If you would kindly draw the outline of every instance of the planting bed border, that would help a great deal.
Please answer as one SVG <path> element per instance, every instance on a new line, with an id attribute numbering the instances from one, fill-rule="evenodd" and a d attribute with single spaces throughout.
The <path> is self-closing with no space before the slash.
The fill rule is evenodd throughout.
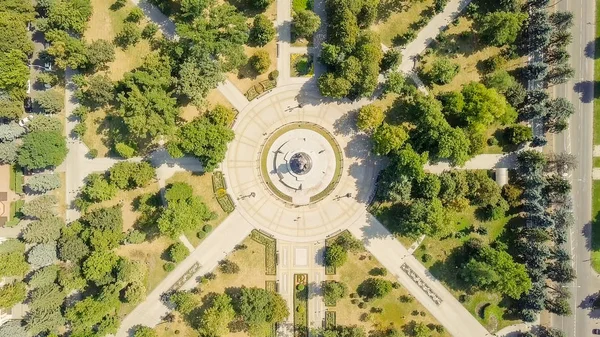
<path id="1" fill-rule="evenodd" d="M 276 240 L 257 230 L 252 230 L 251 235 L 250 235 L 253 240 L 265 246 L 265 275 L 276 275 L 276 265 L 277 257 Z"/>
<path id="2" fill-rule="evenodd" d="M 308 337 L 308 274 L 294 274 L 294 292 L 293 301 L 294 333 L 294 337 Z M 304 306 L 304 313 L 298 312 L 297 308 L 303 304 Z M 298 285 L 303 284 L 304 286 L 302 290 L 298 290 Z"/>

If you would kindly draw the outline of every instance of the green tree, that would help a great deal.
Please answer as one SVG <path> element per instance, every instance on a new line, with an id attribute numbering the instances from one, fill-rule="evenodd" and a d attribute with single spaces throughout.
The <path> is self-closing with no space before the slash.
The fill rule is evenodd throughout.
<path id="1" fill-rule="evenodd" d="M 486 15 L 481 18 L 478 23 L 478 28 L 482 38 L 484 41 L 493 46 L 501 47 L 507 45 L 513 44 L 521 31 L 523 24 L 527 18 L 527 14 L 518 12 L 494 12 Z"/>
<path id="2" fill-rule="evenodd" d="M 483 130 L 495 122 L 506 124 L 514 122 L 517 115 L 515 110 L 511 106 L 507 104 L 506 99 L 494 89 L 490 89 L 479 83 L 472 82 L 463 87 L 462 93 L 464 97 L 465 105 L 463 109 L 463 121 L 475 130 Z"/>
<path id="3" fill-rule="evenodd" d="M 143 29 L 141 35 L 143 38 L 147 39 L 151 39 L 155 36 L 159 29 L 158 25 L 157 25 L 154 23 L 148 23 Z"/>
<path id="4" fill-rule="evenodd" d="M 205 102 L 206 97 L 210 91 L 225 79 L 222 67 L 219 63 L 207 57 L 205 58 L 197 59 L 185 61 L 180 67 L 177 85 L 177 92 L 187 97 L 197 106 L 202 106 Z"/>
<path id="5" fill-rule="evenodd" d="M 76 33 L 82 35 L 87 25 L 87 22 L 91 16 L 92 12 L 92 7 L 89 0 L 76 0 L 74 1 L 58 0 L 54 1 L 48 2 L 47 13 L 48 27 Z"/>
<path id="6" fill-rule="evenodd" d="M 21 282 L 12 282 L 0 287 L 0 309 L 4 309 L 9 310 L 16 304 L 24 301 L 27 295 L 27 291 L 25 283 Z"/>
<path id="7" fill-rule="evenodd" d="M 392 71 L 396 71 L 396 70 L 400 65 L 402 61 L 402 55 L 400 51 L 396 49 L 390 49 L 385 52 L 381 61 L 380 67 L 383 72 Z"/>
<path id="8" fill-rule="evenodd" d="M 82 104 L 92 109 L 102 108 L 111 102 L 114 98 L 114 87 L 110 78 L 106 75 L 95 75 L 88 78 L 85 88 L 80 88 L 76 93 L 77 97 L 81 100 Z"/>
<path id="9" fill-rule="evenodd" d="M 249 40 L 254 44 L 261 47 L 265 45 L 271 41 L 275 37 L 276 31 L 273 22 L 268 19 L 265 15 L 261 14 L 255 16 L 252 27 L 249 34 Z"/>
<path id="10" fill-rule="evenodd" d="M 404 75 L 400 72 L 396 71 L 391 71 L 386 74 L 386 80 L 384 84 L 384 88 L 383 89 L 386 94 L 392 93 L 401 95 L 406 93 L 411 90 L 412 86 L 406 84 L 406 80 Z"/>
<path id="11" fill-rule="evenodd" d="M 397 125 L 391 125 L 385 122 L 376 128 L 372 136 L 373 146 L 373 150 L 376 154 L 381 155 L 387 155 L 392 151 L 399 150 L 408 138 L 408 134 L 406 130 L 403 126 Z"/>
<path id="12" fill-rule="evenodd" d="M 320 17 L 313 12 L 309 10 L 304 10 L 297 12 L 293 11 L 292 22 L 292 33 L 297 37 L 310 39 L 318 29 L 321 24 Z"/>
<path id="13" fill-rule="evenodd" d="M 12 141 L 8 142 L 0 143 L 0 163 L 5 164 L 12 164 L 16 161 L 19 147 L 17 141 Z"/>
<path id="14" fill-rule="evenodd" d="M 121 142 L 115 144 L 115 151 L 123 158 L 127 159 L 132 158 L 135 154 L 135 149 L 125 143 Z"/>
<path id="15" fill-rule="evenodd" d="M 122 27 L 121 31 L 115 36 L 115 44 L 116 44 L 126 50 L 128 47 L 136 45 L 140 41 L 141 37 L 141 31 L 136 23 L 130 22 L 125 22 Z"/>
<path id="16" fill-rule="evenodd" d="M 51 89 L 41 93 L 36 99 L 35 101 L 45 113 L 52 114 L 60 113 L 63 109 L 64 103 L 64 98 L 63 94 L 59 91 L 55 89 Z"/>
<path id="17" fill-rule="evenodd" d="M 26 337 L 28 336 L 27 332 L 23 326 L 22 325 L 21 320 L 10 320 L 1 325 L 0 328 L 0 336 L 3 337 Z"/>
<path id="18" fill-rule="evenodd" d="M 531 127 L 524 125 L 516 124 L 509 127 L 505 129 L 506 138 L 509 143 L 516 145 L 533 140 L 533 132 Z"/>
<path id="19" fill-rule="evenodd" d="M 254 55 L 249 59 L 248 63 L 253 70 L 260 74 L 264 73 L 267 71 L 271 64 L 270 56 L 266 50 L 259 50 L 254 53 Z"/>
<path id="20" fill-rule="evenodd" d="M 14 99 L 10 97 L 0 97 L 0 119 L 7 120 L 11 120 L 15 121 L 20 119 L 24 111 L 23 106 L 23 102 L 19 100 Z"/>
<path id="21" fill-rule="evenodd" d="M 59 307 L 62 305 L 66 295 L 61 289 L 54 284 L 49 285 L 37 288 L 31 291 L 29 298 L 30 300 L 29 306 L 33 309 L 51 310 Z"/>
<path id="22" fill-rule="evenodd" d="M 14 252 L 4 253 L 0 254 L 0 276 L 4 277 L 15 276 L 22 276 L 29 270 L 29 266 L 25 259 L 24 252 L 20 251 L 12 251 Z"/>
<path id="23" fill-rule="evenodd" d="M 26 62 L 27 56 L 22 51 L 15 49 L 11 49 L 9 52 L 0 53 L 0 89 L 9 94 L 12 99 L 17 100 L 21 100 L 25 98 L 27 86 L 27 81 L 29 77 L 29 69 Z"/>
<path id="24" fill-rule="evenodd" d="M 32 265 L 37 268 L 46 266 L 52 264 L 57 260 L 56 251 L 56 246 L 55 242 L 50 242 L 48 243 L 44 243 L 38 244 L 32 247 L 29 251 L 27 255 L 27 261 Z"/>
<path id="25" fill-rule="evenodd" d="M 449 59 L 445 57 L 435 59 L 430 70 L 426 74 L 428 79 L 433 83 L 441 85 L 450 83 L 454 77 L 458 74 L 460 70 L 460 66 Z"/>
<path id="26" fill-rule="evenodd" d="M 193 310 L 200 305 L 199 301 L 196 298 L 192 293 L 184 291 L 178 291 L 171 295 L 169 299 L 174 305 L 177 311 L 184 315 L 189 314 Z"/>
<path id="27" fill-rule="evenodd" d="M 27 55 L 31 55 L 33 51 L 33 44 L 30 38 L 28 38 L 27 23 L 24 19 L 13 10 L 0 12 L 0 53 L 8 52 L 11 50 L 19 50 Z M 29 8 L 32 9 L 25 15 L 33 17 L 34 13 L 33 8 Z M 7 10 L 10 6 L 5 3 L 3 4 Z"/>
<path id="28" fill-rule="evenodd" d="M 214 125 L 206 118 L 199 117 L 195 119 L 181 128 L 178 136 L 179 140 L 179 145 L 183 151 L 192 154 L 198 158 L 206 171 L 211 171 L 215 169 L 220 162 L 224 159 L 227 148 L 227 144 L 234 139 L 234 133 L 230 128 L 220 125 Z"/>
<path id="29" fill-rule="evenodd" d="M 60 178 L 58 174 L 54 173 L 49 173 L 45 174 L 37 174 L 27 179 L 27 186 L 32 192 L 39 193 L 43 193 L 54 190 L 60 187 Z"/>
<path id="30" fill-rule="evenodd" d="M 384 122 L 385 116 L 383 109 L 381 107 L 371 104 L 362 107 L 358 113 L 357 122 L 357 126 L 359 130 L 364 131 L 371 131 L 376 129 Z"/>
<path id="31" fill-rule="evenodd" d="M 64 226 L 64 222 L 61 218 L 54 216 L 50 217 L 47 217 L 37 221 L 31 222 L 26 228 L 23 232 L 23 238 L 26 242 L 31 243 L 47 243 L 51 241 L 56 241 L 60 236 L 60 229 Z"/>
<path id="32" fill-rule="evenodd" d="M 158 335 L 155 330 L 149 327 L 143 326 L 138 326 L 135 330 L 133 337 L 158 337 Z"/>
<path id="33" fill-rule="evenodd" d="M 249 0 L 249 3 L 256 9 L 263 10 L 267 8 L 273 1 L 274 0 Z"/>
<path id="34" fill-rule="evenodd" d="M 99 39 L 100 40 L 95 40 L 86 46 L 86 54 L 89 67 L 95 70 L 103 70 L 107 68 L 108 64 L 115 60 L 115 54 L 114 45 L 110 41 Z"/>
<path id="35" fill-rule="evenodd" d="M 21 209 L 21 211 L 25 216 L 32 217 L 40 219 L 47 218 L 56 214 L 55 209 L 54 209 L 58 202 L 58 199 L 53 195 L 42 195 L 31 200 L 25 203 Z"/>
<path id="36" fill-rule="evenodd" d="M 45 51 L 52 57 L 57 68 L 64 70 L 68 67 L 73 68 L 81 68 L 87 65 L 88 63 L 86 48 L 85 43 L 81 40 L 75 37 L 71 36 L 66 32 L 62 30 L 52 30 L 45 33 L 45 39 L 52 44 Z M 63 1 L 55 1 L 59 3 Z"/>
<path id="37" fill-rule="evenodd" d="M 20 137 L 24 134 L 26 130 L 22 127 L 16 123 L 12 122 L 11 123 L 5 124 L 0 124 L 0 141 L 3 142 L 11 141 L 15 140 Z"/>
<path id="38" fill-rule="evenodd" d="M 25 319 L 25 323 L 28 333 L 32 335 L 37 335 L 43 332 L 48 331 L 56 333 L 59 327 L 64 325 L 65 321 L 60 310 L 56 310 L 56 308 L 49 310 L 40 309 L 32 310 L 29 312 Z"/>
<path id="39" fill-rule="evenodd" d="M 184 260 L 189 254 L 189 250 L 180 242 L 179 242 L 172 244 L 168 249 L 168 255 L 170 260 L 175 263 L 178 263 Z"/>
<path id="40" fill-rule="evenodd" d="M 226 294 L 220 294 L 215 296 L 210 305 L 203 313 L 200 318 L 200 326 L 199 331 L 202 336 L 209 336 L 214 337 L 227 335 L 229 332 L 228 324 L 235 318 L 235 312 L 230 297 Z"/>
<path id="41" fill-rule="evenodd" d="M 142 162 L 138 163 L 132 162 L 119 162 L 109 169 L 109 178 L 110 182 L 120 189 L 131 189 L 145 187 L 155 176 L 155 169 L 147 162 Z"/>
<path id="42" fill-rule="evenodd" d="M 56 132 L 62 132 L 64 128 L 62 123 L 60 119 L 52 116 L 45 116 L 37 116 L 31 120 L 27 126 L 29 132 L 49 131 Z"/>
<path id="43" fill-rule="evenodd" d="M 392 289 L 392 283 L 388 280 L 377 278 L 368 278 L 359 285 L 357 289 L 357 293 L 361 296 L 367 298 L 382 298 L 389 293 Z"/>
<path id="44" fill-rule="evenodd" d="M 111 273 L 116 266 L 118 261 L 118 257 L 114 252 L 103 250 L 93 251 L 85 261 L 84 261 L 82 270 L 84 275 L 87 280 L 100 284 L 105 284 L 108 279 L 112 279 Z"/>
<path id="45" fill-rule="evenodd" d="M 53 285 L 57 279 L 59 268 L 59 266 L 55 265 L 51 265 L 42 268 L 36 271 L 34 275 L 29 279 L 28 285 L 31 287 L 36 288 Z"/>
<path id="46" fill-rule="evenodd" d="M 325 73 L 319 77 L 318 83 L 319 89 L 322 95 L 327 97 L 338 98 L 342 98 L 348 95 L 352 87 L 352 83 L 346 79 L 338 77 L 331 73 Z"/>
<path id="47" fill-rule="evenodd" d="M 121 206 L 119 205 L 113 207 L 96 209 L 86 214 L 81 218 L 81 222 L 89 227 L 89 242 L 95 250 L 111 250 L 117 248 L 124 237 L 123 228 L 123 220 Z"/>
<path id="48" fill-rule="evenodd" d="M 323 281 L 323 288 L 325 303 L 335 303 L 339 300 L 346 297 L 348 294 L 348 289 L 346 284 L 341 282 L 331 280 L 329 281 Z"/>
<path id="49" fill-rule="evenodd" d="M 63 264 L 60 269 L 58 273 L 58 284 L 62 287 L 65 292 L 69 292 L 73 290 L 80 290 L 84 289 L 87 283 L 81 274 L 79 265 L 69 264 Z"/>
<path id="50" fill-rule="evenodd" d="M 96 173 L 91 173 L 86 179 L 86 183 L 82 190 L 82 195 L 87 201 L 96 202 L 106 201 L 112 199 L 116 195 L 117 191 L 117 187 L 109 182 L 104 176 Z"/>
<path id="51" fill-rule="evenodd" d="M 441 236 L 446 235 L 450 228 L 445 227 L 445 212 L 440 200 L 438 199 L 427 200 L 423 199 L 415 199 L 409 206 L 398 206 L 402 208 L 400 226 L 399 228 L 400 232 L 411 237 L 417 237 L 421 235 Z"/>
<path id="52" fill-rule="evenodd" d="M 270 330 L 272 324 L 280 322 L 289 316 L 288 308 L 284 299 L 276 292 L 258 288 L 242 288 L 239 297 L 234 304 L 235 311 L 244 322 L 249 325 L 252 331 L 261 331 L 265 332 Z"/>
<path id="53" fill-rule="evenodd" d="M 220 104 L 217 104 L 213 109 L 208 111 L 206 115 L 209 120 L 210 120 L 212 124 L 226 126 L 226 127 L 230 126 L 233 122 L 235 118 L 235 113 L 232 109 L 227 107 Z"/>
<path id="54" fill-rule="evenodd" d="M 336 244 L 332 244 L 327 247 L 325 251 L 325 265 L 335 267 L 340 267 L 346 262 L 347 258 L 347 251 L 340 245 Z"/>
<path id="55" fill-rule="evenodd" d="M 135 7 L 131 9 L 126 18 L 127 21 L 130 22 L 139 23 L 144 16 L 145 16 L 141 8 L 137 7 Z"/>
<path id="56" fill-rule="evenodd" d="M 418 196 L 418 197 L 431 200 L 438 197 L 441 188 L 441 184 L 440 180 L 437 175 L 431 174 L 426 174 L 424 178 L 416 184 L 415 192 Z"/>
<path id="57" fill-rule="evenodd" d="M 183 200 L 173 201 L 169 201 L 167 207 L 162 212 L 157 221 L 158 227 L 161 234 L 170 236 L 171 237 L 176 237 L 184 231 L 198 229 L 206 221 L 213 217 L 214 213 L 210 212 L 206 205 L 198 197 L 194 196 Z"/>
<path id="58" fill-rule="evenodd" d="M 19 149 L 17 161 L 20 166 L 30 169 L 40 169 L 52 166 L 58 166 L 64 159 L 67 153 L 66 142 L 63 136 L 56 132 L 33 132 L 26 135 L 23 140 L 23 144 Z"/>

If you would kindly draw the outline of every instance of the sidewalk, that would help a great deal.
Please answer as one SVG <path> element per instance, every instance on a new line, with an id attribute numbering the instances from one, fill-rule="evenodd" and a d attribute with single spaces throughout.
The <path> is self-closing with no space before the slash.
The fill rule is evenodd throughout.
<path id="1" fill-rule="evenodd" d="M 462 305 L 438 280 L 433 277 L 425 267 L 414 258 L 400 242 L 396 240 L 390 232 L 370 214 L 366 213 L 363 221 L 358 221 L 349 228 L 350 232 L 364 243 L 366 248 L 390 273 L 394 275 L 405 288 L 446 328 L 450 335 L 464 337 L 475 337 L 492 336 Z M 431 298 L 402 268 L 405 263 L 441 301 L 438 305 Z"/>

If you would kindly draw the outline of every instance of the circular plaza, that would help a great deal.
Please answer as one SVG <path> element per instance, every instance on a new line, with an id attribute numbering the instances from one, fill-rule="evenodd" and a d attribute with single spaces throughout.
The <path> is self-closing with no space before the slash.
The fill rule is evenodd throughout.
<path id="1" fill-rule="evenodd" d="M 229 192 L 242 216 L 255 227 L 279 239 L 301 242 L 318 240 L 345 229 L 358 220 L 363 220 L 366 215 L 366 206 L 373 194 L 379 165 L 376 158 L 370 154 L 370 143 L 366 135 L 354 132 L 354 121 L 349 118 L 349 112 L 358 109 L 353 104 L 326 101 L 317 93 L 301 93 L 301 85 L 289 85 L 276 88 L 271 92 L 253 101 L 240 112 L 234 125 L 235 139 L 230 143 L 223 169 Z"/>

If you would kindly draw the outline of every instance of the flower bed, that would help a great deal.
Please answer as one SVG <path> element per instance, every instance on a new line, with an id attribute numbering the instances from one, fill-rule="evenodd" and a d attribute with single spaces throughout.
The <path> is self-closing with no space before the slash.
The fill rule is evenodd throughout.
<path id="1" fill-rule="evenodd" d="M 265 246 L 265 275 L 276 275 L 276 240 L 256 230 L 251 231 L 251 238 L 257 242 Z"/>
<path id="2" fill-rule="evenodd" d="M 248 90 L 245 95 L 247 99 L 251 101 L 259 96 L 263 93 L 272 89 L 276 87 L 276 81 L 274 80 L 265 80 L 255 85 Z"/>
<path id="3" fill-rule="evenodd" d="M 308 313 L 307 309 L 308 295 L 308 274 L 294 274 L 294 296 L 293 300 L 294 310 L 294 333 L 295 337 L 308 337 Z"/>
<path id="4" fill-rule="evenodd" d="M 213 191 L 214 193 L 218 193 L 216 192 L 221 189 L 226 190 L 226 184 L 224 178 L 224 177 L 221 171 L 214 171 L 212 175 Z"/>
<path id="5" fill-rule="evenodd" d="M 215 171 L 212 176 L 213 191 L 216 199 L 223 211 L 229 213 L 233 212 L 235 208 L 235 205 L 231 197 L 226 190 L 226 183 L 223 175 L 221 171 Z"/>
<path id="6" fill-rule="evenodd" d="M 230 213 L 234 211 L 235 209 L 235 205 L 230 195 L 228 194 L 223 195 L 225 196 L 217 196 L 217 201 L 221 207 L 225 212 Z"/>
<path id="7" fill-rule="evenodd" d="M 276 281 L 271 280 L 267 280 L 266 282 L 265 280 L 265 289 L 269 291 L 277 292 Z"/>

